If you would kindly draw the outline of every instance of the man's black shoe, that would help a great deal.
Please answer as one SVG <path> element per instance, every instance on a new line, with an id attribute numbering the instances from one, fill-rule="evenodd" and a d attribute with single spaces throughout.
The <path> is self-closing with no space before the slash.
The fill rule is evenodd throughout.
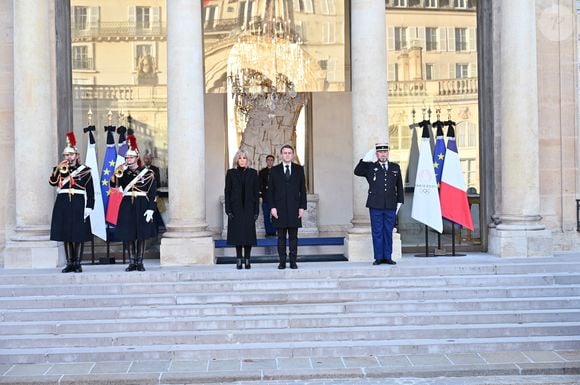
<path id="1" fill-rule="evenodd" d="M 386 260 L 385 263 L 391 265 L 396 265 L 396 262 L 392 260 Z"/>
<path id="2" fill-rule="evenodd" d="M 380 260 L 375 260 L 373 263 L 373 265 L 379 265 L 383 262 Z"/>
<path id="3" fill-rule="evenodd" d="M 290 262 L 290 268 L 293 269 L 297 269 L 298 267 L 296 263 L 297 262 Z"/>
<path id="4" fill-rule="evenodd" d="M 281 270 L 286 268 L 286 263 L 279 263 L 278 268 L 279 269 Z"/>

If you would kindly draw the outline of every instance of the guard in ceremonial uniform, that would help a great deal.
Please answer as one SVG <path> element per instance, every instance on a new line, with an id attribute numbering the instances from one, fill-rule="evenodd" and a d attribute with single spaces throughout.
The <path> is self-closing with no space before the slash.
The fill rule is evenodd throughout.
<path id="1" fill-rule="evenodd" d="M 82 243 L 91 240 L 92 236 L 90 222 L 88 218 L 94 207 L 94 191 L 90 168 L 79 163 L 79 153 L 76 147 L 76 140 L 73 132 L 68 132 L 67 137 L 67 145 L 63 151 L 64 160 L 54 168 L 49 178 L 49 183 L 57 188 L 57 196 L 52 213 L 50 240 L 64 242 L 66 258 L 66 267 L 61 271 L 65 273 L 74 272 L 78 273 L 82 272 L 81 263 Z"/>
<path id="2" fill-rule="evenodd" d="M 135 136 L 131 132 L 127 138 L 130 146 L 125 155 L 125 163 L 117 168 L 110 180 L 111 187 L 120 188 L 124 195 L 120 205 L 115 233 L 116 237 L 126 243 L 129 255 L 129 265 L 124 271 L 145 271 L 143 261 L 146 240 L 157 235 L 157 227 L 153 219 L 157 186 L 153 171 L 141 165 Z"/>
<path id="3" fill-rule="evenodd" d="M 404 193 L 400 165 L 388 161 L 388 143 L 377 143 L 374 150 L 370 150 L 359 162 L 354 171 L 355 175 L 366 178 L 369 185 L 368 196 L 366 204 L 370 211 L 374 258 L 373 265 L 388 264 L 397 264 L 392 259 L 392 234 L 395 223 L 396 215 L 400 207 L 404 202 Z"/>

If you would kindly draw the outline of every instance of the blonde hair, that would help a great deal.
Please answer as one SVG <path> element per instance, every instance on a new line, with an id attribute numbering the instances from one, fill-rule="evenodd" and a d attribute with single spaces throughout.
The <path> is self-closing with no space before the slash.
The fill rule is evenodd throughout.
<path id="1" fill-rule="evenodd" d="M 247 167 L 250 167 L 251 163 L 251 160 L 247 151 L 241 149 L 237 151 L 233 158 L 232 166 L 233 168 L 237 168 L 238 166 L 238 161 L 241 156 L 245 157 L 248 160 Z"/>

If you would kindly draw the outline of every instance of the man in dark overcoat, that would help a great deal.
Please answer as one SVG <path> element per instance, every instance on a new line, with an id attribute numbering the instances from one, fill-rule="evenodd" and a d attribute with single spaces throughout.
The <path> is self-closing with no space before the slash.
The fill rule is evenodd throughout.
<path id="1" fill-rule="evenodd" d="M 294 148 L 289 145 L 283 145 L 280 151 L 283 162 L 271 169 L 268 193 L 268 197 L 271 207 L 272 223 L 277 229 L 277 243 L 279 258 L 279 264 L 278 269 L 285 269 L 286 265 L 286 239 L 288 234 L 290 264 L 290 269 L 296 269 L 298 239 L 297 235 L 299 227 L 302 227 L 302 218 L 307 207 L 307 199 L 304 168 L 293 161 L 294 157 Z"/>
<path id="2" fill-rule="evenodd" d="M 404 193 L 400 165 L 388 161 L 389 146 L 385 143 L 377 143 L 374 150 L 369 151 L 365 157 L 359 161 L 354 171 L 355 175 L 366 178 L 369 185 L 368 195 L 366 206 L 370 212 L 374 257 L 373 265 L 388 264 L 393 265 L 397 263 L 392 260 L 392 235 L 397 213 L 404 200 Z"/>
<path id="3" fill-rule="evenodd" d="M 268 194 L 267 194 L 270 175 L 271 170 L 273 166 L 275 159 L 273 155 L 267 155 L 266 160 L 267 166 L 259 171 L 260 191 L 260 196 L 262 199 L 262 208 L 264 220 L 264 225 L 266 236 L 272 236 L 276 235 L 276 230 L 272 224 L 270 212 L 271 210 L 270 204 L 268 200 Z"/>

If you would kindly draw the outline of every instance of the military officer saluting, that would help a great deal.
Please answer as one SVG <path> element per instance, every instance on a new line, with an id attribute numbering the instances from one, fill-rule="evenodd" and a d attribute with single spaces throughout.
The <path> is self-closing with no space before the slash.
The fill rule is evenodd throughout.
<path id="1" fill-rule="evenodd" d="M 404 202 L 404 193 L 400 165 L 388 161 L 389 147 L 387 143 L 377 143 L 374 150 L 370 150 L 359 162 L 354 170 L 354 174 L 361 177 L 365 177 L 369 185 L 368 196 L 366 204 L 370 212 L 374 257 L 373 265 L 388 264 L 397 264 L 392 259 L 392 234 L 398 210 Z"/>
<path id="2" fill-rule="evenodd" d="M 157 187 L 154 172 L 150 169 L 140 164 L 136 139 L 131 131 L 128 136 L 129 148 L 125 155 L 125 163 L 117 168 L 110 180 L 111 187 L 119 188 L 123 192 L 123 197 L 119 207 L 118 217 L 115 230 L 116 237 L 128 245 L 129 265 L 125 271 L 145 271 L 143 260 L 146 240 L 157 235 L 157 227 L 153 220 Z"/>
<path id="3" fill-rule="evenodd" d="M 57 196 L 52 212 L 50 240 L 64 242 L 66 260 L 66 267 L 61 271 L 65 273 L 74 272 L 78 273 L 82 272 L 81 261 L 82 243 L 91 240 L 92 236 L 90 222 L 88 218 L 94 207 L 94 191 L 90 168 L 79 163 L 79 153 L 76 147 L 76 140 L 73 132 L 68 132 L 67 137 L 67 145 L 63 151 L 64 160 L 54 167 L 49 179 L 50 185 L 57 187 Z"/>

